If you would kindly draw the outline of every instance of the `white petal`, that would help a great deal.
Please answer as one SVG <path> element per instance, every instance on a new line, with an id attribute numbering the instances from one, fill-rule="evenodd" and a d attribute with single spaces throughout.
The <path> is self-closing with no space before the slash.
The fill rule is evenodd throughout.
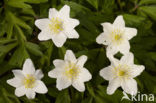
<path id="1" fill-rule="evenodd" d="M 63 24 L 64 22 L 63 26 L 65 30 L 65 31 L 69 31 L 73 30 L 76 26 L 80 24 L 79 20 L 71 18 L 68 18 L 64 19 L 64 20 Z"/>
<path id="2" fill-rule="evenodd" d="M 80 71 L 79 75 L 77 79 L 82 82 L 85 82 L 91 80 L 92 76 L 89 71 L 85 68 L 82 68 Z"/>
<path id="3" fill-rule="evenodd" d="M 23 66 L 23 73 L 26 74 L 34 74 L 35 72 L 35 68 L 31 60 L 32 59 L 26 59 Z"/>
<path id="4" fill-rule="evenodd" d="M 104 78 L 106 80 L 111 80 L 116 76 L 113 74 L 113 70 L 112 66 L 107 66 L 109 67 L 106 67 L 101 70 L 100 71 L 100 76 Z"/>
<path id="5" fill-rule="evenodd" d="M 104 32 L 109 33 L 111 32 L 113 28 L 112 24 L 111 24 L 107 22 L 101 24 L 103 27 Z"/>
<path id="6" fill-rule="evenodd" d="M 22 78 L 20 79 L 24 78 L 24 75 L 22 71 L 20 70 L 12 70 L 13 73 L 16 78 Z"/>
<path id="7" fill-rule="evenodd" d="M 135 36 L 137 35 L 137 29 L 133 28 L 130 28 L 126 27 L 125 30 L 125 35 L 127 38 L 129 40 Z"/>
<path id="8" fill-rule="evenodd" d="M 56 88 L 57 86 L 58 90 L 61 90 L 66 88 L 70 86 L 71 84 L 71 80 L 70 80 L 65 77 L 64 77 L 57 78 L 57 82 L 56 80 L 57 83 Z"/>
<path id="9" fill-rule="evenodd" d="M 27 98 L 30 99 L 34 99 L 36 94 L 34 90 L 32 89 L 27 89 L 26 94 Z"/>
<path id="10" fill-rule="evenodd" d="M 57 47 L 62 47 L 65 42 L 66 42 L 67 36 L 65 34 L 61 33 L 59 34 L 54 35 L 53 34 L 52 39 L 54 43 Z"/>
<path id="11" fill-rule="evenodd" d="M 54 69 L 48 72 L 48 76 L 52 78 L 55 78 L 63 76 L 61 75 L 62 73 L 61 69 L 57 68 Z"/>
<path id="12" fill-rule="evenodd" d="M 50 19 L 57 16 L 58 15 L 58 11 L 54 8 L 50 8 L 49 11 L 49 19 Z"/>
<path id="13" fill-rule="evenodd" d="M 41 79 L 45 76 L 44 75 L 42 71 L 43 70 L 36 70 L 35 75 L 36 78 L 40 80 Z"/>
<path id="14" fill-rule="evenodd" d="M 47 27 L 41 31 L 38 35 L 38 39 L 41 41 L 52 39 L 52 35 L 54 35 L 49 31 L 51 30 Z"/>
<path id="15" fill-rule="evenodd" d="M 107 94 L 111 95 L 115 92 L 118 87 L 120 87 L 120 82 L 119 78 L 116 78 L 114 79 L 110 81 L 109 80 L 109 84 L 107 88 Z"/>
<path id="16" fill-rule="evenodd" d="M 73 30 L 67 31 L 65 33 L 67 37 L 72 39 L 73 38 L 79 38 L 79 35 L 75 29 L 71 29 Z"/>
<path id="17" fill-rule="evenodd" d="M 122 82 L 121 86 L 123 90 L 127 93 L 132 95 L 136 95 L 137 93 L 137 83 L 134 79 L 130 78 L 131 79 L 124 79 L 126 80 Z"/>
<path id="18" fill-rule="evenodd" d="M 123 54 L 125 55 L 129 53 L 130 47 L 130 45 L 128 41 L 126 39 L 119 47 L 119 51 Z"/>
<path id="19" fill-rule="evenodd" d="M 96 42 L 99 44 L 102 44 L 107 45 L 111 42 L 110 41 L 107 34 L 106 33 L 102 33 L 96 38 Z"/>
<path id="20" fill-rule="evenodd" d="M 129 53 L 123 56 L 122 57 L 120 61 L 125 64 L 130 64 L 130 65 L 134 64 L 134 57 L 133 53 L 129 52 Z"/>
<path id="21" fill-rule="evenodd" d="M 32 89 L 37 93 L 39 93 L 44 94 L 48 92 L 48 90 L 46 86 L 42 81 L 38 80 L 37 79 L 36 84 L 37 86 Z"/>
<path id="22" fill-rule="evenodd" d="M 64 5 L 66 6 L 63 6 L 59 12 L 61 14 L 63 14 L 61 15 L 65 17 L 65 18 L 70 16 L 70 7 L 68 5 Z"/>
<path id="23" fill-rule="evenodd" d="M 22 86 L 22 84 L 21 79 L 14 77 L 14 78 L 7 80 L 7 83 L 10 85 L 14 87 L 18 87 Z"/>
<path id="24" fill-rule="evenodd" d="M 60 67 L 60 68 L 65 65 L 65 62 L 64 61 L 59 59 L 55 59 L 53 62 L 54 66 L 56 67 Z"/>
<path id="25" fill-rule="evenodd" d="M 85 91 L 85 86 L 83 82 L 81 81 L 75 80 L 74 82 L 73 80 L 72 86 L 75 87 L 78 91 L 83 92 Z"/>
<path id="26" fill-rule="evenodd" d="M 50 20 L 48 19 L 38 19 L 35 21 L 35 25 L 41 30 L 42 30 L 47 27 L 50 22 Z"/>
<path id="27" fill-rule="evenodd" d="M 77 65 L 81 68 L 82 68 L 87 60 L 87 56 L 83 55 L 81 56 L 77 59 L 77 64 L 75 65 Z"/>
<path id="28" fill-rule="evenodd" d="M 23 86 L 16 88 L 15 93 L 15 95 L 18 97 L 24 96 L 25 95 L 27 90 L 26 91 L 25 86 Z"/>
<path id="29" fill-rule="evenodd" d="M 131 71 L 131 75 L 133 78 L 141 74 L 145 68 L 143 65 L 133 65 Z"/>
<path id="30" fill-rule="evenodd" d="M 108 45 L 107 49 L 106 47 L 106 56 L 109 58 L 113 58 L 113 57 L 118 51 L 118 49 L 115 45 L 114 47 L 111 43 L 111 45 Z"/>
<path id="31" fill-rule="evenodd" d="M 124 28 L 125 27 L 125 23 L 123 17 L 124 16 L 119 15 L 121 16 L 117 16 L 113 24 L 114 27 L 119 28 Z"/>
<path id="32" fill-rule="evenodd" d="M 64 58 L 66 60 L 64 61 L 69 61 L 73 63 L 75 63 L 77 61 L 75 56 L 73 52 L 71 51 L 73 50 L 67 50 Z"/>

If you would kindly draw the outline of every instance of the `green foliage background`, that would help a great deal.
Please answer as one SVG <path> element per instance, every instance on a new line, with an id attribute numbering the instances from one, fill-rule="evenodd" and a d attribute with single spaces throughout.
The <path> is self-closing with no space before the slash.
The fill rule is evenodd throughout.
<path id="1" fill-rule="evenodd" d="M 135 63 L 138 64 L 145 65 L 146 69 L 141 75 L 136 78 L 138 83 L 138 87 L 140 92 L 149 94 L 151 93 L 156 94 L 156 0 L 1 0 L 0 3 L 0 103 L 67 103 L 120 103 L 122 95 L 122 89 L 120 88 L 111 96 L 106 94 L 106 88 L 108 84 L 108 81 L 106 81 L 99 76 L 99 71 L 104 67 L 108 66 L 110 63 L 106 56 L 106 51 L 105 46 L 98 45 L 95 40 L 98 35 L 102 32 L 102 27 L 99 23 L 108 22 L 113 22 L 117 15 L 123 15 L 127 27 L 134 27 L 138 29 L 138 35 L 131 40 L 130 39 L 131 48 L 131 52 L 133 52 L 135 56 Z M 42 42 L 37 39 L 37 36 L 40 31 L 34 24 L 34 21 L 39 18 L 47 18 L 49 8 L 56 8 L 59 10 L 65 3 L 71 7 L 71 17 L 75 18 L 80 20 L 80 25 L 76 27 L 76 29 L 80 35 L 79 39 L 68 40 L 62 48 L 58 48 L 54 46 L 51 40 L 46 41 Z M 67 49 L 73 50 L 77 57 L 83 54 L 88 56 L 88 60 L 85 66 L 91 72 L 93 79 L 85 84 L 86 90 L 83 94 L 71 87 L 62 91 L 58 91 L 56 87 L 56 79 L 52 79 L 47 76 L 48 71 L 54 68 L 52 61 L 59 58 L 63 60 L 64 54 Z M 13 94 L 15 89 L 6 83 L 6 80 L 13 77 L 12 71 L 13 69 L 22 68 L 23 63 L 26 58 L 31 58 L 36 68 L 41 68 L 45 75 L 43 79 L 49 90 L 47 94 L 43 95 L 37 94 L 35 100 L 28 100 L 25 96 L 18 98 Z M 122 103 L 131 103 L 131 101 L 123 100 Z M 115 56 L 120 57 L 120 54 Z"/>

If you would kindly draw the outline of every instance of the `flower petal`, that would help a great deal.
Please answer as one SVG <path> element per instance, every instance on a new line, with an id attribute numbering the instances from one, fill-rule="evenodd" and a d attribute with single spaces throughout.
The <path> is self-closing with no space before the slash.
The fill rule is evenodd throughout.
<path id="1" fill-rule="evenodd" d="M 128 41 L 126 39 L 119 47 L 119 51 L 123 54 L 125 55 L 129 53 L 130 47 L 130 45 Z"/>
<path id="2" fill-rule="evenodd" d="M 125 23 L 122 15 L 118 16 L 117 16 L 113 24 L 114 27 L 119 28 L 124 28 L 125 27 Z"/>
<path id="3" fill-rule="evenodd" d="M 50 20 L 48 19 L 38 19 L 35 21 L 35 25 L 41 30 L 42 30 L 47 27 L 50 22 Z"/>
<path id="4" fill-rule="evenodd" d="M 24 78 L 24 75 L 22 71 L 20 70 L 12 70 L 13 73 L 16 78 L 22 78 L 20 79 Z"/>
<path id="5" fill-rule="evenodd" d="M 64 61 L 59 59 L 55 59 L 53 62 L 54 66 L 59 68 L 60 67 L 64 66 L 65 64 L 65 62 Z"/>
<path id="6" fill-rule="evenodd" d="M 37 79 L 36 84 L 37 86 L 32 89 L 37 93 L 39 93 L 44 94 L 48 92 L 48 90 L 46 86 L 42 81 L 38 80 Z"/>
<path id="7" fill-rule="evenodd" d="M 136 95 L 137 93 L 137 83 L 134 79 L 130 78 L 131 79 L 127 79 L 121 83 L 121 86 L 123 90 L 127 93 L 132 95 Z"/>
<path id="8" fill-rule="evenodd" d="M 76 81 L 73 81 L 72 86 L 76 88 L 78 91 L 83 92 L 85 91 L 85 86 L 83 82 L 78 80 L 74 80 Z"/>
<path id="9" fill-rule="evenodd" d="M 58 15 L 58 11 L 54 8 L 50 8 L 49 11 L 49 19 L 50 19 L 57 16 Z"/>
<path id="10" fill-rule="evenodd" d="M 57 47 L 62 47 L 65 42 L 66 42 L 67 36 L 65 34 L 61 33 L 60 34 L 54 35 L 53 34 L 52 39 L 54 43 Z"/>
<path id="11" fill-rule="evenodd" d="M 79 20 L 71 18 L 68 18 L 64 19 L 64 20 L 63 24 L 64 22 L 63 26 L 65 30 L 65 31 L 69 31 L 73 30 L 76 26 L 80 24 Z"/>
<path id="12" fill-rule="evenodd" d="M 118 87 L 120 87 L 120 82 L 119 78 L 116 78 L 114 79 L 110 81 L 109 80 L 109 84 L 107 88 L 107 94 L 111 95 L 115 92 Z"/>
<path id="13" fill-rule="evenodd" d="M 66 17 L 64 18 L 69 18 L 70 14 L 70 7 L 68 5 L 64 5 L 59 12 L 60 14 L 64 14 L 62 16 Z"/>
<path id="14" fill-rule="evenodd" d="M 23 73 L 26 74 L 34 74 L 35 72 L 35 68 L 31 60 L 32 59 L 26 59 L 23 66 Z"/>
<path id="15" fill-rule="evenodd" d="M 103 31 L 107 33 L 110 33 L 113 29 L 113 27 L 111 23 L 106 22 L 101 24 L 103 27 Z"/>
<path id="16" fill-rule="evenodd" d="M 77 65 L 81 68 L 83 68 L 84 65 L 87 60 L 87 56 L 84 55 L 80 56 L 77 60 L 77 64 L 75 65 Z"/>
<path id="17" fill-rule="evenodd" d="M 27 98 L 30 99 L 34 99 L 36 94 L 34 90 L 32 89 L 27 89 L 26 94 Z"/>
<path id="18" fill-rule="evenodd" d="M 129 53 L 123 56 L 122 57 L 120 61 L 125 64 L 130 64 L 130 65 L 134 64 L 134 57 L 133 53 L 129 52 Z"/>
<path id="19" fill-rule="evenodd" d="M 82 68 L 80 71 L 78 78 L 75 78 L 82 82 L 85 82 L 91 80 L 92 76 L 89 71 L 85 68 Z"/>
<path id="20" fill-rule="evenodd" d="M 44 29 L 38 34 L 38 39 L 41 41 L 52 39 L 52 35 L 53 35 L 50 31 L 50 29 L 48 27 Z"/>
<path id="21" fill-rule="evenodd" d="M 102 44 L 107 45 L 111 42 L 110 41 L 107 34 L 106 33 L 102 33 L 96 38 L 96 42 L 99 44 Z"/>
<path id="22" fill-rule="evenodd" d="M 56 88 L 57 86 L 58 90 L 61 90 L 66 88 L 70 86 L 71 84 L 71 80 L 65 77 L 59 77 L 61 78 L 57 78 L 56 84 L 57 82 Z"/>
<path id="23" fill-rule="evenodd" d="M 69 61 L 75 63 L 77 61 L 75 56 L 72 50 L 67 50 L 64 58 L 66 60 L 64 61 Z"/>
<path id="24" fill-rule="evenodd" d="M 131 71 L 131 75 L 133 78 L 141 74 L 145 68 L 143 65 L 133 65 Z"/>
<path id="25" fill-rule="evenodd" d="M 104 78 L 106 80 L 112 80 L 114 77 L 113 70 L 112 66 L 107 66 L 109 67 L 106 67 L 101 70 L 100 71 L 100 76 Z"/>
<path id="26" fill-rule="evenodd" d="M 35 75 L 36 78 L 40 80 L 41 79 L 45 76 L 44 75 L 42 71 L 43 70 L 36 70 Z"/>
<path id="27" fill-rule="evenodd" d="M 67 31 L 65 33 L 67 37 L 72 39 L 73 38 L 79 38 L 79 35 L 75 29 L 71 29 L 73 30 Z"/>
<path id="28" fill-rule="evenodd" d="M 25 86 L 23 86 L 16 88 L 15 93 L 15 95 L 18 97 L 24 96 L 25 95 L 27 90 L 26 90 Z"/>
<path id="29" fill-rule="evenodd" d="M 14 77 L 14 78 L 7 80 L 7 83 L 12 86 L 17 88 L 18 87 L 22 86 L 22 84 L 21 79 Z"/>
<path id="30" fill-rule="evenodd" d="M 137 29 L 133 28 L 126 27 L 125 30 L 125 35 L 128 39 L 129 40 L 135 36 L 137 35 Z"/>
<path id="31" fill-rule="evenodd" d="M 118 51 L 118 49 L 115 45 L 114 47 L 111 43 L 111 45 L 108 45 L 107 49 L 106 47 L 106 56 L 109 58 L 113 58 L 113 57 Z"/>
<path id="32" fill-rule="evenodd" d="M 48 72 L 48 76 L 52 78 L 55 78 L 63 76 L 62 75 L 61 76 L 62 72 L 60 68 L 56 68 Z"/>

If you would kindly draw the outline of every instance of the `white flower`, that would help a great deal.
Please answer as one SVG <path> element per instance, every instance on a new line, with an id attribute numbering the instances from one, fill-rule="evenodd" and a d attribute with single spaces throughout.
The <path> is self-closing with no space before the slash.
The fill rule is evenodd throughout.
<path id="1" fill-rule="evenodd" d="M 127 93 L 132 94 L 130 95 L 135 95 L 137 92 L 137 83 L 133 78 L 141 74 L 141 73 L 145 68 L 144 66 L 140 65 L 135 65 L 133 61 L 134 61 L 134 57 L 132 53 L 130 53 L 126 55 L 121 58 L 120 61 L 114 58 L 111 61 L 111 65 L 105 68 L 100 71 L 100 76 L 101 76 L 105 79 L 109 81 L 109 84 L 107 88 L 107 94 L 113 94 L 117 88 L 121 86 L 123 90 Z"/>
<path id="2" fill-rule="evenodd" d="M 123 54 L 129 53 L 130 45 L 128 40 L 129 40 L 135 36 L 136 36 L 137 32 L 137 29 L 133 28 L 125 27 L 125 23 L 123 19 L 123 16 L 118 16 L 115 20 L 113 24 L 111 24 L 107 22 L 101 24 L 103 27 L 104 32 L 99 35 L 96 39 L 96 42 L 99 44 L 108 45 L 107 50 L 107 55 L 108 57 L 112 56 L 118 52 L 120 51 Z"/>
<path id="3" fill-rule="evenodd" d="M 49 11 L 49 18 L 39 19 L 35 21 L 35 24 L 41 31 L 38 36 L 38 39 L 42 41 L 45 40 L 47 40 L 52 39 L 52 40 L 57 47 L 62 47 L 65 42 L 67 38 L 79 38 L 79 35 L 74 28 L 78 25 L 79 25 L 79 21 L 76 19 L 74 19 L 70 18 L 70 7 L 66 5 L 59 11 L 58 11 L 54 8 L 50 8 Z"/>
<path id="4" fill-rule="evenodd" d="M 53 61 L 53 63 L 55 67 L 55 68 L 48 73 L 48 75 L 52 78 L 57 78 L 56 84 L 57 83 L 56 87 L 60 90 L 64 89 L 70 86 L 71 85 L 77 89 L 77 90 L 81 92 L 85 91 L 85 87 L 84 82 L 89 81 L 92 77 L 88 70 L 87 69 L 83 67 L 87 59 L 88 58 L 84 55 L 80 57 L 77 60 L 76 58 L 72 51 L 71 50 L 67 50 L 65 55 L 64 60 L 57 59 Z"/>
<path id="5" fill-rule="evenodd" d="M 39 93 L 44 94 L 48 92 L 47 88 L 44 83 L 40 80 L 44 76 L 41 70 L 36 70 L 36 72 L 33 64 L 31 60 L 32 59 L 26 59 L 26 60 L 23 66 L 23 70 L 14 70 L 12 71 L 15 77 L 11 79 L 7 80 L 7 83 L 16 88 L 15 93 L 16 96 L 20 97 L 25 95 L 25 93 L 28 99 L 32 99 L 35 98 L 36 93 Z"/>

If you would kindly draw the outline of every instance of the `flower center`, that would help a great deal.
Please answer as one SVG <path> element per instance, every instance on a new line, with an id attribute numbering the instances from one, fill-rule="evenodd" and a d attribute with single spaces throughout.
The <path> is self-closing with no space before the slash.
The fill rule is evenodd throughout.
<path id="1" fill-rule="evenodd" d="M 118 44 L 120 44 L 122 42 L 123 38 L 123 33 L 120 29 L 117 29 L 113 30 L 111 34 L 113 43 Z"/>
<path id="2" fill-rule="evenodd" d="M 51 23 L 49 25 L 50 30 L 55 34 L 57 34 L 63 30 L 63 22 L 61 20 L 61 18 L 60 20 L 57 16 L 57 18 L 53 18 L 51 19 Z"/>
<path id="3" fill-rule="evenodd" d="M 126 71 L 119 70 L 118 75 L 118 76 L 122 76 L 126 75 Z"/>
<path id="4" fill-rule="evenodd" d="M 24 82 L 25 88 L 33 88 L 35 85 L 35 81 L 36 81 L 35 77 L 29 74 L 28 73 L 24 79 Z"/>
<path id="5" fill-rule="evenodd" d="M 115 70 L 115 74 L 120 77 L 129 77 L 129 68 L 130 70 L 129 66 L 125 65 L 120 65 L 114 68 Z"/>
<path id="6" fill-rule="evenodd" d="M 65 75 L 70 79 L 74 79 L 78 76 L 79 72 L 80 72 L 78 68 L 75 64 L 76 63 L 69 63 L 68 66 L 65 67 Z"/>

